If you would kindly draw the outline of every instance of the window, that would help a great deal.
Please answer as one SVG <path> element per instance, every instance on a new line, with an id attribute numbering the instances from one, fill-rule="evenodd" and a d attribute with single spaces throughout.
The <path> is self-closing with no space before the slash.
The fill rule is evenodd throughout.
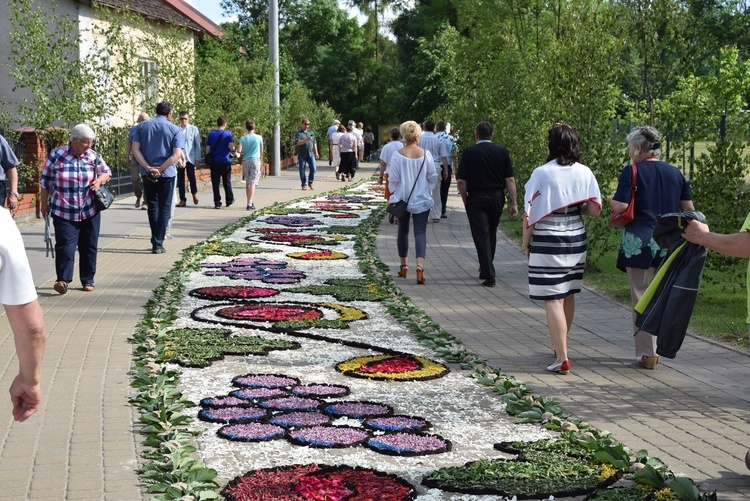
<path id="1" fill-rule="evenodd" d="M 158 85 L 157 64 L 154 60 L 141 59 L 141 101 L 142 109 L 151 109 L 156 105 L 158 97 Z"/>

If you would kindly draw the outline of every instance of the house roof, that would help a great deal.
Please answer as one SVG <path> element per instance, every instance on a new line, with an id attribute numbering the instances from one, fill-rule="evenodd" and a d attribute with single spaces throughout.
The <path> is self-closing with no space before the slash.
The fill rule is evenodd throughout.
<path id="1" fill-rule="evenodd" d="M 216 36 L 220 35 L 219 27 L 196 9 L 183 0 L 95 0 L 100 4 L 111 7 L 130 10 L 149 17 L 174 24 L 186 26 L 190 29 L 202 34 L 207 33 Z"/>

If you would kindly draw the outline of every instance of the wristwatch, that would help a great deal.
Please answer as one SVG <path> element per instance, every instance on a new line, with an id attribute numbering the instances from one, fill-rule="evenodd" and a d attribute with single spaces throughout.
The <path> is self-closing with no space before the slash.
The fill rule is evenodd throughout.
<path id="1" fill-rule="evenodd" d="M 15 196 L 17 198 L 19 197 L 19 193 L 17 192 L 10 192 L 9 195 L 11 196 Z"/>

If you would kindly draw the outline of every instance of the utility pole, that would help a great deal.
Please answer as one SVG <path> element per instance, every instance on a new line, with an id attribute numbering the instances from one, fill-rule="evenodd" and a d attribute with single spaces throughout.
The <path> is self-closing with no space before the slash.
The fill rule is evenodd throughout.
<path id="1" fill-rule="evenodd" d="M 279 29 L 278 22 L 278 0 L 269 0 L 269 59 L 274 67 L 274 85 L 273 89 L 274 101 L 274 114 L 275 116 L 273 134 L 273 144 L 270 169 L 270 174 L 274 176 L 280 176 L 280 169 L 280 92 L 279 59 L 279 40 L 278 35 Z"/>

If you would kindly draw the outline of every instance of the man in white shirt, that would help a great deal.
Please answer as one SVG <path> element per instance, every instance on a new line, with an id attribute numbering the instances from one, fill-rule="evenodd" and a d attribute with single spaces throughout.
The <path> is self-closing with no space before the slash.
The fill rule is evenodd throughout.
<path id="1" fill-rule="evenodd" d="M 440 142 L 442 147 L 442 151 L 447 161 L 447 169 L 448 173 L 447 177 L 442 178 L 440 185 L 441 213 L 441 218 L 447 218 L 446 209 L 448 195 L 453 175 L 452 167 L 456 153 L 455 142 L 452 136 L 449 135 L 448 124 L 441 120 L 435 124 L 436 136 Z"/>
<path id="2" fill-rule="evenodd" d="M 423 149 L 430 151 L 434 160 L 436 172 L 438 172 L 438 180 L 445 180 L 448 175 L 448 160 L 443 151 L 442 145 L 439 139 L 434 133 L 435 123 L 428 119 L 424 124 L 424 131 L 418 141 L 418 146 Z M 442 208 L 440 192 L 441 181 L 435 184 L 432 194 L 434 204 L 430 212 L 430 217 L 433 222 L 439 222 L 442 214 Z"/>
<path id="3" fill-rule="evenodd" d="M 360 162 L 359 155 L 359 151 L 362 150 L 363 152 L 363 132 L 358 128 L 356 123 L 352 120 L 349 120 L 348 124 L 352 126 L 352 134 L 356 137 L 357 141 L 355 153 L 355 157 L 357 161 L 357 169 L 359 160 Z"/>
<path id="4" fill-rule="evenodd" d="M 333 134 L 337 132 L 340 124 L 339 120 L 335 119 L 332 125 L 328 128 L 327 133 L 327 138 L 329 145 Z M 329 147 L 329 166 L 331 166 L 333 161 L 333 151 L 332 152 Z"/>

